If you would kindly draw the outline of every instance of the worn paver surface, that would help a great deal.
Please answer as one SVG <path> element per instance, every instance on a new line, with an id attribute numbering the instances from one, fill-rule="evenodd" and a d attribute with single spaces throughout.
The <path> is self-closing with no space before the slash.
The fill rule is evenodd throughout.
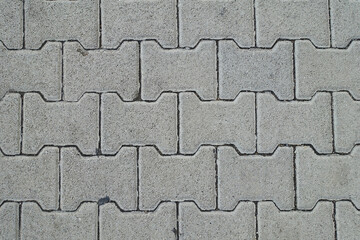
<path id="1" fill-rule="evenodd" d="M 0 240 L 47 239 L 109 240 L 118 239 L 230 240 L 234 239 L 259 240 L 360 240 L 360 0 L 0 0 Z"/>

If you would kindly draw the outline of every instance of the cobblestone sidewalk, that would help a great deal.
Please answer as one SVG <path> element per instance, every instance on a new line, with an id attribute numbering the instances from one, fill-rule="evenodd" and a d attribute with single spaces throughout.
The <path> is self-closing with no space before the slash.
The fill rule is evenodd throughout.
<path id="1" fill-rule="evenodd" d="M 136 239 L 180 239 L 321 240 L 360 240 L 360 0 L 0 0 L 0 239 Z"/>

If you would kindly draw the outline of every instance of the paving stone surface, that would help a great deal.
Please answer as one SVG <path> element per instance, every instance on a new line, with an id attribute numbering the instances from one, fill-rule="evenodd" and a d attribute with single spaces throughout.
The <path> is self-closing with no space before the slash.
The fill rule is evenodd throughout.
<path id="1" fill-rule="evenodd" d="M 1 205 L 0 210 L 0 224 L 1 228 L 0 231 L 0 235 L 2 239 L 15 239 L 18 237 L 19 229 L 19 204 L 17 203 L 12 202 L 8 202 Z"/>
<path id="2" fill-rule="evenodd" d="M 0 0 L 0 239 L 176 239 L 216 239 L 277 240 L 324 239 L 329 240 L 360 239 L 360 57 L 360 0 Z"/>
<path id="3" fill-rule="evenodd" d="M 177 217 L 176 212 L 177 212 L 175 203 L 166 202 L 158 207 L 155 212 L 121 212 L 114 203 L 110 203 L 100 207 L 100 223 L 100 235 L 102 239 L 140 239 L 138 240 L 147 239 L 176 239 Z"/>
<path id="4" fill-rule="evenodd" d="M 10 200 L 16 201 L 27 200 L 37 201 L 43 209 L 54 210 L 58 208 L 59 182 L 59 152 L 58 148 L 52 147 L 42 149 L 38 156 L 5 156 L 0 153 L 0 169 L 6 169 L 6 172 L 2 171 L 0 175 L 0 204 L 5 201 Z"/>
<path id="5" fill-rule="evenodd" d="M 335 232 L 333 218 L 333 204 L 330 202 L 319 202 L 315 208 L 311 212 L 297 211 L 281 212 L 273 202 L 260 202 L 258 208 L 259 239 L 267 239 L 271 240 L 275 239 L 279 239 L 283 240 L 288 239 L 320 239 L 324 240 L 329 239 L 334 239 Z"/>
<path id="6" fill-rule="evenodd" d="M 201 212 L 194 203 L 188 202 L 180 203 L 179 214 L 180 230 L 179 234 L 182 239 L 219 239 L 217 240 L 226 239 L 254 239 L 256 235 L 255 230 L 255 204 L 248 202 L 243 202 L 238 205 L 234 211 L 230 212 L 217 211 L 207 212 Z"/>
<path id="7" fill-rule="evenodd" d="M 32 49 L 39 49 L 45 41 L 59 41 L 76 40 L 80 41 L 85 48 L 97 48 L 99 45 L 99 0 L 79 0 L 75 1 L 71 0 L 25 0 L 24 9 L 25 24 L 23 25 L 25 37 L 25 47 Z"/>
<path id="8" fill-rule="evenodd" d="M 7 48 L 12 49 L 18 49 L 22 48 L 23 44 L 23 0 L 13 0 L 15 1 L 7 0 L 1 0 L 0 3 L 1 6 L 0 11 L 0 39 Z"/>
<path id="9" fill-rule="evenodd" d="M 258 201 L 267 200 L 272 200 L 282 209 L 291 210 L 294 206 L 294 197 L 295 193 L 294 189 L 293 172 L 293 149 L 288 147 L 281 147 L 271 156 L 249 155 L 244 156 L 238 154 L 232 147 L 218 147 L 218 154 L 219 208 L 225 210 L 231 210 L 242 200 Z"/>
<path id="10" fill-rule="evenodd" d="M 338 239 L 342 239 L 346 240 L 355 239 L 359 237 L 360 235 L 360 211 L 356 208 L 349 202 L 340 202 L 336 203 L 336 217 L 337 227 Z"/>
<path id="11" fill-rule="evenodd" d="M 36 203 L 30 202 L 26 202 L 22 204 L 21 211 L 22 216 L 20 234 L 21 239 L 88 239 L 96 239 L 97 235 L 98 213 L 98 206 L 94 203 L 84 203 L 74 212 L 65 212 L 53 211 L 47 212 L 42 210 Z"/>
<path id="12" fill-rule="evenodd" d="M 152 147 L 140 148 L 139 157 L 139 169 L 140 181 L 139 183 L 140 209 L 148 210 L 153 209 L 162 201 L 171 200 L 175 201 L 188 200 L 194 200 L 202 210 L 208 210 L 215 209 L 216 199 L 215 181 L 216 183 L 215 160 L 216 156 L 214 147 L 201 147 L 194 156 L 162 156 Z"/>
<path id="13" fill-rule="evenodd" d="M 61 43 L 56 43 L 52 42 L 50 43 L 46 43 L 43 48 L 38 51 L 28 50 L 17 50 L 15 51 L 6 49 L 6 47 L 0 43 L 0 57 L 2 61 L 0 63 L 1 80 L 0 85 L 0 98 L 4 97 L 6 93 L 11 91 L 22 92 L 38 92 L 43 95 L 46 100 L 53 101 L 58 101 L 61 99 L 62 63 Z"/>
<path id="14" fill-rule="evenodd" d="M 284 42 L 278 42 L 273 49 L 240 49 L 234 41 L 219 41 L 219 97 L 222 99 L 234 99 L 238 95 L 240 91 L 272 91 L 280 99 L 289 100 L 294 98 L 293 90 L 294 86 L 293 73 L 293 65 L 292 61 L 293 55 L 293 46 L 290 41 Z"/>

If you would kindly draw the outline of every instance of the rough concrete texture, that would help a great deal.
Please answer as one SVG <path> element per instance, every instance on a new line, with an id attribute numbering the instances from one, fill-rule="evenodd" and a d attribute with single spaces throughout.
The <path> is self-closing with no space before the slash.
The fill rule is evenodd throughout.
<path id="1" fill-rule="evenodd" d="M 338 91 L 345 90 L 350 92 L 354 98 L 360 99 L 360 90 L 358 86 L 360 71 L 360 57 L 360 41 L 352 42 L 348 49 L 317 49 L 308 41 L 297 41 L 295 45 L 296 71 L 296 97 L 300 99 L 311 99 L 313 95 L 315 95 L 316 91 Z"/>
<path id="2" fill-rule="evenodd" d="M 241 49 L 234 42 L 229 40 L 230 41 L 219 41 L 219 97 L 222 99 L 234 99 L 238 95 L 240 91 L 273 91 L 279 99 L 289 100 L 294 98 L 292 90 L 294 86 L 293 75 L 292 51 L 293 47 L 292 42 L 278 42 L 273 49 Z"/>
<path id="3" fill-rule="evenodd" d="M 275 202 L 280 209 L 289 210 L 294 207 L 294 200 L 293 163 L 293 149 L 288 147 L 279 147 L 272 156 L 263 156 L 257 155 L 245 156 L 239 155 L 232 147 L 218 147 L 218 177 L 219 199 L 219 208 L 225 210 L 233 210 L 239 201 L 247 200 L 254 201 L 271 200 Z"/>
<path id="4" fill-rule="evenodd" d="M 137 157 L 136 148 L 132 147 L 124 147 L 114 156 L 95 156 L 89 157 L 81 156 L 81 153 L 75 148 L 65 148 L 61 150 L 61 169 L 62 173 L 61 178 L 61 207 L 65 210 L 74 210 L 84 201 L 96 201 L 107 197 L 118 204 L 124 210 L 136 210 L 137 195 L 136 191 L 137 187 Z"/>
<path id="5" fill-rule="evenodd" d="M 240 46 L 247 47 L 254 46 L 254 25 L 253 4 L 253 0 L 230 1 L 194 0 L 179 0 L 179 34 L 180 46 L 194 47 L 200 39 L 234 39 Z"/>
<path id="6" fill-rule="evenodd" d="M 32 49 L 39 49 L 44 42 L 50 40 L 62 41 L 71 40 L 79 40 L 86 49 L 99 47 L 99 0 L 79 0 L 75 1 L 69 0 L 24 0 L 25 4 L 24 9 L 26 22 L 24 26 L 25 30 L 25 47 Z"/>
<path id="7" fill-rule="evenodd" d="M 139 89 L 139 44 L 135 42 L 125 42 L 116 50 L 92 50 L 88 51 L 83 48 L 80 44 L 75 42 L 65 43 L 64 48 L 64 99 L 67 101 L 77 101 L 86 92 L 116 92 L 125 100 L 130 101 L 134 100 L 138 95 Z"/>
<path id="8" fill-rule="evenodd" d="M 55 145 L 59 146 L 70 145 L 77 145 L 83 154 L 95 154 L 98 146 L 99 130 L 99 95 L 91 93 L 87 94 L 77 102 L 45 102 L 38 93 L 30 93 L 24 95 L 24 105 L 23 109 L 24 113 L 23 132 L 23 153 L 35 154 L 45 145 Z"/>
<path id="9" fill-rule="evenodd" d="M 1 239 L 17 239 L 19 231 L 19 224 L 18 226 L 19 220 L 19 205 L 18 203 L 10 202 L 6 202 L 0 206 L 0 233 Z"/>
<path id="10" fill-rule="evenodd" d="M 0 148 L 4 154 L 20 154 L 21 130 L 21 98 L 20 94 L 11 93 L 6 95 L 5 97 L 0 100 Z"/>
<path id="11" fill-rule="evenodd" d="M 334 131 L 335 151 L 342 153 L 347 153 L 351 151 L 355 144 L 360 144 L 360 123 L 359 119 L 360 115 L 360 102 L 355 100 L 347 93 L 340 92 L 333 94 L 334 118 Z"/>
<path id="12" fill-rule="evenodd" d="M 360 211 L 354 207 L 351 203 L 352 202 L 339 202 L 337 203 L 336 204 L 336 213 L 337 233 L 338 239 L 346 240 L 350 240 L 357 239 L 360 235 Z"/>
<path id="13" fill-rule="evenodd" d="M 242 93 L 233 101 L 218 101 L 202 102 L 194 93 L 180 93 L 180 100 L 180 153 L 193 154 L 203 144 L 210 144 L 214 145 L 233 144 L 240 151 L 246 153 L 255 153 L 255 93 Z"/>
<path id="14" fill-rule="evenodd" d="M 330 3 L 331 25 L 332 41 L 332 45 L 335 47 L 343 48 L 347 46 L 353 39 L 360 39 L 360 17 L 359 13 L 360 9 L 360 2 L 356 0 L 331 0 Z"/>
<path id="15" fill-rule="evenodd" d="M 7 92 L 12 91 L 23 92 L 36 91 L 41 93 L 47 100 L 54 101 L 59 101 L 61 97 L 61 78 L 62 74 L 61 63 L 61 43 L 46 43 L 42 49 L 38 51 L 26 50 L 17 50 L 19 51 L 8 50 L 0 43 L 0 69 L 1 74 L 0 89 L 0 98 L 4 97 Z"/>
<path id="16" fill-rule="evenodd" d="M 0 0 L 0 39 L 7 48 L 12 49 L 18 49 L 22 48 L 23 44 L 23 36 L 22 38 L 23 30 L 23 0 Z"/>
<path id="17" fill-rule="evenodd" d="M 258 217 L 259 239 L 264 240 L 286 240 L 309 239 L 327 240 L 334 239 L 335 232 L 333 218 L 333 204 L 330 202 L 319 202 L 311 212 L 299 211 L 289 211 L 281 212 L 273 202 L 260 202 L 258 205 Z"/>
<path id="18" fill-rule="evenodd" d="M 195 49 L 187 50 L 179 49 L 171 50 L 163 49 L 155 42 L 146 42 L 141 45 L 141 71 L 142 89 L 142 99 L 147 100 L 156 100 L 163 91 L 172 91 L 176 92 L 185 91 L 195 91 L 203 100 L 215 100 L 217 96 L 217 83 L 216 60 L 216 45 L 215 41 L 204 41 L 200 42 Z"/>
<path id="19" fill-rule="evenodd" d="M 360 57 L 360 0 L 0 0 L 0 239 L 156 239 L 166 239 L 318 240 L 360 239 L 359 225 L 360 193 Z"/>
<path id="20" fill-rule="evenodd" d="M 215 184 L 216 180 L 215 163 L 216 153 L 214 147 L 201 147 L 194 156 L 161 156 L 159 152 L 153 147 L 141 147 L 139 153 L 139 174 L 140 178 L 139 187 L 139 199 L 140 209 L 149 210 L 155 209 L 161 201 L 170 200 L 175 201 L 190 200 L 194 200 L 202 210 L 207 210 L 215 209 L 216 199 L 216 193 Z"/>
<path id="21" fill-rule="evenodd" d="M 96 239 L 97 233 L 98 206 L 94 203 L 84 203 L 74 212 L 67 212 L 53 211 L 47 212 L 42 210 L 36 203 L 30 202 L 26 202 L 22 204 L 21 212 L 22 211 L 21 227 L 20 232 L 21 233 L 20 237 L 25 240 L 30 239 L 55 239 L 53 240 L 70 239 L 78 240 L 85 239 Z"/>
<path id="22" fill-rule="evenodd" d="M 239 203 L 234 211 L 230 212 L 217 211 L 209 212 L 201 212 L 194 203 L 188 202 L 180 203 L 179 212 L 180 231 L 179 234 L 181 239 L 201 239 L 206 240 L 211 239 L 215 240 L 232 239 L 256 239 L 255 228 L 255 205 L 250 202 L 245 202 Z"/>
<path id="23" fill-rule="evenodd" d="M 123 1 L 115 0 L 102 0 L 101 12 L 102 32 L 103 46 L 107 48 L 115 48 L 123 41 L 129 39 L 141 40 L 148 39 L 155 39 L 164 47 L 176 47 L 177 43 L 177 19 L 176 15 L 177 9 L 176 0 L 145 0 L 131 1 L 127 0 Z"/>
<path id="24" fill-rule="evenodd" d="M 163 154 L 172 154 L 176 153 L 177 137 L 177 101 L 176 94 L 168 93 L 163 94 L 158 98 L 156 102 L 124 102 L 115 94 L 102 94 L 101 114 L 101 144 L 103 153 L 108 154 L 114 154 L 124 145 L 154 145 L 158 147 Z"/>
<path id="25" fill-rule="evenodd" d="M 58 207 L 59 184 L 58 173 L 59 152 L 58 148 L 52 147 L 42 149 L 38 156 L 5 156 L 0 152 L 0 169 L 6 169 L 6 172 L 2 171 L 0 174 L 0 204 L 6 200 L 18 201 L 25 200 L 30 200 L 37 201 L 43 209 L 52 210 L 57 209 Z"/>
<path id="26" fill-rule="evenodd" d="M 101 239 L 108 240 L 117 239 L 137 239 L 141 240 L 150 239 L 176 239 L 177 218 L 176 213 L 176 204 L 168 202 L 169 203 L 164 203 L 157 208 L 155 212 L 121 212 L 114 203 L 110 203 L 100 207 L 100 233 Z"/>
<path id="27" fill-rule="evenodd" d="M 318 155 L 309 147 L 297 147 L 296 151 L 297 187 L 297 201 L 299 209 L 311 209 L 315 205 L 317 201 L 323 199 L 336 200 L 349 199 L 360 208 L 360 174 L 358 170 L 360 166 L 359 162 L 360 156 L 360 147 L 355 147 L 350 155 Z"/>
<path id="28" fill-rule="evenodd" d="M 281 39 L 310 39 L 317 47 L 330 47 L 329 15 L 328 0 L 255 0 L 256 18 L 256 26 L 257 46 L 266 47 L 272 47 L 276 40 Z"/>
<path id="29" fill-rule="evenodd" d="M 258 151 L 264 153 L 270 153 L 274 151 L 279 144 L 311 144 L 319 153 L 332 153 L 332 135 L 331 102 L 331 95 L 328 93 L 319 93 L 309 101 L 299 102 L 300 101 L 282 102 L 277 100 L 274 96 L 269 93 L 257 94 L 257 111 L 258 121 L 257 125 L 258 129 Z"/>

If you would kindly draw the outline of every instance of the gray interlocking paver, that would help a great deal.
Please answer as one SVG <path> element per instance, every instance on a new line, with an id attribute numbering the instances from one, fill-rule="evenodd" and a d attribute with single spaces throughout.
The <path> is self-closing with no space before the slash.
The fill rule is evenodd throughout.
<path id="1" fill-rule="evenodd" d="M 336 205 L 336 213 L 337 235 L 338 239 L 345 240 L 352 240 L 357 239 L 360 235 L 360 212 L 349 202 L 337 202 Z"/>
<path id="2" fill-rule="evenodd" d="M 310 147 L 299 147 L 296 149 L 297 191 L 297 199 L 298 207 L 302 209 L 310 209 L 315 205 L 317 201 L 322 199 L 335 200 L 349 199 L 353 201 L 356 205 L 360 207 L 360 179 L 359 168 L 360 148 L 356 147 L 349 155 L 339 155 L 335 154 L 329 155 L 317 155 Z"/>
<path id="3" fill-rule="evenodd" d="M 230 38 L 235 40 L 240 45 L 244 47 L 249 47 L 254 46 L 254 17 L 253 0 L 229 1 L 214 1 L 192 0 L 179 0 L 179 34 L 180 46 L 195 46 L 200 39 L 223 39 Z"/>
<path id="4" fill-rule="evenodd" d="M 189 50 L 183 49 L 179 49 L 171 50 L 163 49 L 155 42 L 149 42 L 147 41 L 141 44 L 141 61 L 142 99 L 149 100 L 155 100 L 164 91 L 172 91 L 176 92 L 183 91 L 196 91 L 202 99 L 211 100 L 216 99 L 217 91 L 216 55 L 216 46 L 215 41 L 203 41 L 194 49 Z"/>
<path id="5" fill-rule="evenodd" d="M 73 145 L 77 145 L 83 154 L 95 154 L 98 146 L 99 136 L 99 95 L 92 93 L 86 94 L 77 102 L 45 102 L 38 93 L 30 93 L 24 95 L 24 100 L 23 145 L 23 153 L 35 154 L 45 145 L 55 145 L 60 146 Z"/>
<path id="6" fill-rule="evenodd" d="M 353 100 L 351 96 L 347 93 L 342 92 L 338 92 L 333 94 L 333 105 L 334 111 L 333 115 L 334 119 L 334 131 L 335 151 L 338 152 L 345 153 L 350 152 L 354 145 L 360 143 L 360 124 L 359 120 L 360 114 L 360 102 Z"/>
<path id="7" fill-rule="evenodd" d="M 22 48 L 23 44 L 23 0 L 0 0 L 0 40 L 5 44 L 7 48 L 12 49 L 18 49 Z"/>
<path id="8" fill-rule="evenodd" d="M 6 202 L 0 206 L 0 238 L 3 239 L 17 239 L 19 230 L 19 204 L 14 202 Z"/>
<path id="9" fill-rule="evenodd" d="M 180 93 L 180 152 L 188 154 L 195 153 L 201 144 L 209 144 L 216 145 L 231 144 L 235 145 L 239 151 L 246 153 L 255 153 L 255 93 L 242 93 L 233 101 L 201 101 L 194 93 Z"/>
<path id="10" fill-rule="evenodd" d="M 118 46 L 121 41 L 128 39 L 142 40 L 145 39 L 156 39 L 164 47 L 176 47 L 177 43 L 177 13 L 176 0 L 150 0 L 127 1 L 109 0 L 103 0 L 101 4 L 102 30 L 103 46 L 109 48 L 113 48 Z"/>
<path id="11" fill-rule="evenodd" d="M 64 99 L 67 101 L 76 101 L 86 92 L 117 92 L 124 100 L 131 101 L 135 99 L 138 95 L 140 86 L 139 81 L 139 47 L 138 42 L 125 42 L 116 50 L 93 50 L 87 51 L 78 43 L 73 42 L 64 44 Z"/>
<path id="12" fill-rule="evenodd" d="M 214 147 L 201 147 L 194 156 L 184 156 L 180 155 L 166 156 L 161 156 L 157 150 L 153 147 L 141 147 L 139 153 L 139 199 L 140 209 L 145 210 L 155 209 L 160 202 L 166 200 L 178 201 L 185 200 L 194 200 L 202 210 L 208 210 L 215 209 L 216 199 L 216 195 L 215 184 L 216 180 L 215 161 L 216 156 Z"/>
<path id="13" fill-rule="evenodd" d="M 38 202 L 43 209 L 58 209 L 58 203 L 59 187 L 58 170 L 59 154 L 57 148 L 52 147 L 48 148 L 45 148 L 40 152 L 38 156 L 5 156 L 0 152 L 0 205 L 4 200 L 23 201 L 30 200 Z"/>
<path id="14" fill-rule="evenodd" d="M 292 54 L 293 45 L 290 41 L 284 42 L 278 42 L 273 49 L 241 49 L 232 41 L 219 41 L 219 97 L 222 99 L 233 99 L 238 95 L 240 91 L 273 91 L 279 99 L 284 99 L 286 100 L 293 99 L 293 87 L 294 89 Z"/>
<path id="15" fill-rule="evenodd" d="M 67 212 L 53 211 L 49 212 L 43 211 L 36 203 L 30 202 L 26 202 L 22 204 L 20 237 L 25 240 L 28 239 L 52 239 L 56 240 L 67 239 L 96 239 L 97 237 L 98 207 L 96 203 L 84 203 L 74 212 Z"/>
<path id="16" fill-rule="evenodd" d="M 65 148 L 61 150 L 61 208 L 64 210 L 74 210 L 84 201 L 97 201 L 102 198 L 107 197 L 116 202 L 122 209 L 129 210 L 136 210 L 137 186 L 137 155 L 135 147 L 126 147 L 121 149 L 115 156 L 95 156 L 89 157 L 83 156 L 78 152 L 76 148 Z"/>
<path id="17" fill-rule="evenodd" d="M 270 153 L 274 151 L 279 144 L 311 144 L 319 153 L 332 153 L 332 140 L 331 97 L 330 93 L 318 93 L 309 101 L 300 101 L 282 102 L 277 100 L 274 96 L 269 93 L 262 93 L 257 95 L 257 115 L 258 119 L 257 124 L 258 151 L 262 153 Z"/>
<path id="18" fill-rule="evenodd" d="M 101 239 L 140 239 L 176 239 L 176 234 L 175 234 L 177 225 L 176 212 L 176 204 L 169 202 L 167 203 L 163 203 L 157 208 L 155 212 L 123 212 L 118 209 L 115 204 L 111 203 L 100 207 L 100 233 Z"/>
<path id="19" fill-rule="evenodd" d="M 122 145 L 156 145 L 163 154 L 172 154 L 176 153 L 177 143 L 177 98 L 175 93 L 165 93 L 160 96 L 156 102 L 124 102 L 115 94 L 109 93 L 102 95 L 101 114 L 101 142 L 103 154 L 113 154 L 117 152 Z"/>
<path id="20" fill-rule="evenodd" d="M 24 50 L 8 50 L 0 44 L 0 64 L 0 99 L 9 91 L 28 92 L 33 91 L 40 92 L 46 99 L 51 101 L 60 100 L 61 96 L 61 78 L 62 74 L 61 61 L 61 43 L 55 43 L 51 42 L 46 44 L 40 51 Z"/>
<path id="21" fill-rule="evenodd" d="M 275 42 L 279 39 L 302 39 L 306 38 L 311 40 L 317 47 L 330 47 L 329 15 L 328 0 L 315 0 L 311 1 L 305 0 L 255 0 L 256 20 L 257 45 L 263 47 L 272 47 Z"/>
<path id="22" fill-rule="evenodd" d="M 255 155 L 245 156 L 239 155 L 232 147 L 218 147 L 218 178 L 219 200 L 219 208 L 225 210 L 233 210 L 239 201 L 249 200 L 252 201 L 271 200 L 275 202 L 280 209 L 287 210 L 294 208 L 294 197 L 295 193 L 294 189 L 293 172 L 293 149 L 288 147 L 281 147 L 271 156 L 265 156 Z"/>
<path id="23" fill-rule="evenodd" d="M 276 239 L 283 240 L 312 239 L 325 240 L 334 239 L 335 230 L 332 216 L 333 212 L 333 204 L 330 202 L 319 202 L 314 209 L 310 212 L 298 211 L 282 212 L 271 202 L 260 202 L 258 205 L 258 215 L 259 239 L 264 240 L 268 239 L 272 240 Z"/>
<path id="24" fill-rule="evenodd" d="M 50 40 L 64 41 L 69 40 L 79 40 L 85 48 L 97 48 L 99 45 L 99 0 L 79 0 L 75 1 L 69 0 L 25 0 L 25 5 L 24 9 L 25 13 L 25 48 L 36 49 L 40 48 L 43 42 Z"/>
<path id="25" fill-rule="evenodd" d="M 255 207 L 254 203 L 246 202 L 239 203 L 233 212 L 224 212 L 220 211 L 206 212 L 201 212 L 194 203 L 187 202 L 179 204 L 179 222 L 181 239 L 217 239 L 221 240 L 226 239 L 256 239 L 255 226 Z"/>
<path id="26" fill-rule="evenodd" d="M 360 42 L 353 42 L 351 46 L 346 50 L 340 49 L 317 49 L 308 41 L 297 41 L 295 45 L 296 81 L 296 97 L 300 99 L 311 99 L 314 94 L 318 91 L 338 91 L 345 90 L 350 92 L 355 98 L 360 99 L 360 88 L 359 78 L 360 70 L 358 66 L 360 65 L 360 60 L 359 56 L 360 52 Z"/>
<path id="27" fill-rule="evenodd" d="M 21 130 L 21 98 L 20 94 L 11 93 L 6 95 L 5 97 L 0 100 L 0 147 L 2 151 L 6 154 L 20 154 Z"/>
<path id="28" fill-rule="evenodd" d="M 332 43 L 334 47 L 344 48 L 354 39 L 360 39 L 360 17 L 359 13 L 360 9 L 360 2 L 356 0 L 331 0 L 330 3 L 331 28 L 332 36 Z"/>
<path id="29" fill-rule="evenodd" d="M 0 239 L 287 239 L 357 239 L 359 234 L 360 196 L 359 156 L 360 142 L 360 93 L 359 86 L 360 0 L 0 0 Z"/>

